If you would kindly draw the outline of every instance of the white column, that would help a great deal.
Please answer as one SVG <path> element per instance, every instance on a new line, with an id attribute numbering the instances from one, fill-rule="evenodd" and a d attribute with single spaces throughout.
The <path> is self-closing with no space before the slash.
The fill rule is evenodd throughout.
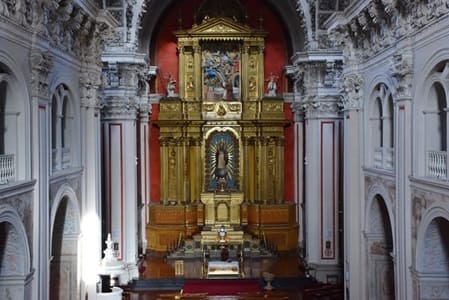
<path id="1" fill-rule="evenodd" d="M 101 147 L 100 116 L 99 109 L 94 102 L 92 105 L 85 103 L 81 108 L 81 122 L 82 140 L 81 144 L 82 158 L 82 165 L 84 169 L 83 184 L 83 190 L 81 218 L 81 231 L 80 250 L 81 266 L 82 298 L 86 294 L 90 298 L 94 298 L 96 294 L 96 283 L 98 279 L 99 266 L 102 256 L 102 235 L 101 220 L 102 216 L 101 205 Z"/>
<path id="2" fill-rule="evenodd" d="M 396 133 L 395 137 L 396 153 L 396 181 L 397 185 L 396 192 L 396 199 L 397 203 L 396 214 L 396 218 L 397 222 L 395 230 L 394 258 L 395 266 L 395 277 L 396 299 L 412 299 L 413 284 L 410 269 L 412 265 L 412 243 L 411 222 L 412 206 L 409 176 L 411 175 L 412 159 L 412 115 L 411 98 L 407 97 L 396 99 Z"/>
<path id="3" fill-rule="evenodd" d="M 35 270 L 33 285 L 33 299 L 48 299 L 49 295 L 50 254 L 49 219 L 49 163 L 48 159 L 51 150 L 49 146 L 51 143 L 48 135 L 49 129 L 49 111 L 48 101 L 49 97 L 48 82 L 48 75 L 53 65 L 49 56 L 45 53 L 39 50 L 33 50 L 31 54 L 32 67 L 31 86 L 31 114 L 30 118 L 31 148 L 31 161 L 32 179 L 36 179 L 33 198 L 34 198 L 33 209 L 33 249 L 32 266 Z"/>
<path id="4" fill-rule="evenodd" d="M 411 224 L 412 206 L 409 176 L 412 175 L 412 103 L 412 80 L 413 54 L 409 47 L 407 47 L 396 54 L 390 68 L 392 75 L 396 80 L 395 111 L 396 120 L 395 123 L 395 145 L 396 151 L 395 155 L 396 165 L 396 225 L 394 231 L 394 258 L 396 299 L 412 299 L 413 293 L 413 288 L 412 275 L 410 269 L 412 265 L 412 228 Z"/>
<path id="5" fill-rule="evenodd" d="M 305 186 L 305 191 L 304 208 L 306 212 L 305 216 L 306 236 L 305 236 L 307 259 L 308 263 L 319 263 L 320 261 L 321 244 L 320 223 L 321 218 L 319 201 L 320 197 L 319 182 L 320 182 L 319 161 L 319 124 L 318 120 L 313 120 L 305 119 L 305 134 L 308 140 L 305 145 L 305 155 L 304 162 L 305 178 L 304 182 Z"/>
<path id="6" fill-rule="evenodd" d="M 306 112 L 305 125 L 306 146 L 305 151 L 305 197 L 306 225 L 306 236 L 307 262 L 315 270 L 311 272 L 318 280 L 326 282 L 329 276 L 339 276 L 340 272 L 339 265 L 339 230 L 338 226 L 339 174 L 339 134 L 341 121 L 330 114 L 313 111 Z"/>
<path id="7" fill-rule="evenodd" d="M 37 260 L 38 261 L 37 274 L 39 289 L 38 299 L 47 299 L 49 295 L 50 267 L 50 248 L 51 242 L 49 232 L 50 232 L 49 203 L 49 165 L 48 154 L 51 153 L 49 148 L 48 127 L 49 122 L 48 103 L 45 101 L 33 101 L 33 105 L 38 103 L 37 112 L 37 125 L 31 128 L 33 139 L 37 139 L 38 151 L 35 151 L 32 158 L 35 166 L 37 165 L 36 171 L 33 175 L 33 178 L 38 178 L 36 185 L 37 189 L 35 205 L 34 211 L 35 215 L 33 220 L 36 225 L 35 238 L 33 244 L 37 244 L 38 250 L 34 253 L 38 255 Z"/>
<path id="8" fill-rule="evenodd" d="M 296 217 L 296 221 L 298 222 L 300 230 L 298 238 L 298 244 L 303 251 L 305 251 L 303 247 L 304 247 L 305 235 L 304 237 L 305 228 L 304 211 L 303 207 L 304 201 L 304 141 L 304 122 L 301 113 L 303 112 L 293 107 L 294 115 L 294 183 L 294 200 L 297 207 Z"/>
<path id="9" fill-rule="evenodd" d="M 149 219 L 148 212 L 148 206 L 150 202 L 150 165 L 149 161 L 150 157 L 150 150 L 149 145 L 150 135 L 149 118 L 149 114 L 148 110 L 144 110 L 140 112 L 140 120 L 139 124 L 140 128 L 139 132 L 140 158 L 140 193 L 141 197 L 140 208 L 140 236 L 139 238 L 143 254 L 145 253 L 147 244 L 146 235 L 146 225 Z"/>
<path id="10" fill-rule="evenodd" d="M 141 216 L 138 206 L 140 206 L 138 195 L 138 179 L 137 156 L 138 150 L 137 140 L 142 145 L 141 136 L 137 136 L 139 123 L 138 116 L 138 110 L 142 104 L 142 98 L 148 94 L 148 87 L 145 79 L 149 73 L 146 69 L 145 54 L 141 53 L 114 53 L 103 55 L 103 71 L 107 73 L 103 94 L 105 106 L 103 112 L 103 120 L 102 125 L 104 144 L 104 176 L 106 215 L 102 217 L 106 222 L 106 230 L 111 233 L 111 237 L 117 248 L 116 257 L 128 268 L 120 278 L 121 282 L 125 283 L 132 278 L 138 276 L 137 265 L 139 230 L 138 221 Z M 142 85 L 147 86 L 142 91 Z"/>
<path id="11" fill-rule="evenodd" d="M 343 189 L 344 207 L 344 247 L 345 251 L 344 266 L 345 292 L 350 299 L 365 299 L 367 294 L 366 289 L 366 266 L 361 253 L 364 249 L 363 231 L 364 225 L 363 221 L 364 219 L 364 194 L 364 183 L 362 171 L 362 158 L 363 148 L 361 112 L 355 109 L 351 109 L 344 112 L 344 140 L 343 138 L 344 155 L 343 159 L 344 163 L 344 185 Z"/>
<path id="12" fill-rule="evenodd" d="M 112 109 L 106 111 L 106 113 L 103 124 L 105 176 L 105 198 L 108 207 L 106 209 L 108 215 L 103 218 L 107 220 L 107 226 L 106 230 L 110 232 L 113 240 L 118 247 L 117 258 L 125 264 L 130 270 L 124 273 L 132 277 L 137 276 L 136 264 L 138 239 L 138 233 L 137 182 L 137 164 L 136 159 L 137 155 L 136 136 L 136 113 L 135 108 L 126 106 L 126 102 L 120 97 L 113 96 L 115 103 L 111 105 Z M 131 278 L 126 279 L 121 278 L 126 281 Z"/>

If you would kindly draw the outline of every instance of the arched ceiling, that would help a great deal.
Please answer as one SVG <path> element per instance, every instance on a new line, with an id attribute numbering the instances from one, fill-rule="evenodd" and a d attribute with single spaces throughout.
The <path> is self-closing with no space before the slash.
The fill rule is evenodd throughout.
<path id="1" fill-rule="evenodd" d="M 303 26 L 304 22 L 302 19 L 303 14 L 297 13 L 296 1 L 286 0 L 262 0 L 278 14 L 280 19 L 284 22 L 283 26 L 287 31 L 287 35 L 291 43 L 290 47 L 293 54 L 299 51 L 304 51 L 305 35 Z M 158 23 L 170 7 L 174 4 L 176 0 L 165 0 L 159 1 L 154 0 L 147 2 L 145 14 L 142 15 L 141 20 L 139 36 L 139 47 L 141 52 L 148 53 L 151 46 L 151 39 L 157 29 Z"/>

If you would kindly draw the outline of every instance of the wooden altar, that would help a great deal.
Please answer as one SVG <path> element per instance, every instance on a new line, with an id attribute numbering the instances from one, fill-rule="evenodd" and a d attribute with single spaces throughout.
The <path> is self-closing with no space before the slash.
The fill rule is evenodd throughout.
<path id="1" fill-rule="evenodd" d="M 264 54 L 265 32 L 260 29 L 253 29 L 233 18 L 208 16 L 188 30 L 180 30 L 174 33 L 177 38 L 179 58 L 179 97 L 170 96 L 160 100 L 158 120 L 160 147 L 161 196 L 160 203 L 149 206 L 150 219 L 147 228 L 148 249 L 164 251 L 182 236 L 190 236 L 196 232 L 204 232 L 202 239 L 211 238 L 218 227 L 222 225 L 231 226 L 236 235 L 243 236 L 244 227 L 252 234 L 277 241 L 279 250 L 290 250 L 297 247 L 298 227 L 296 221 L 294 204 L 284 204 L 284 102 L 281 96 L 264 97 Z"/>

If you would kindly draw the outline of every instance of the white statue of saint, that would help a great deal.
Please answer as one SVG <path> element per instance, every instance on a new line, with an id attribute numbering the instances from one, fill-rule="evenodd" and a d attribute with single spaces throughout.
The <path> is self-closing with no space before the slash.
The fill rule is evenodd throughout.
<path id="1" fill-rule="evenodd" d="M 167 90 L 167 96 L 170 97 L 175 97 L 176 81 L 173 76 L 174 75 L 170 74 L 168 79 Z"/>
<path id="2" fill-rule="evenodd" d="M 272 73 L 270 73 L 270 75 L 268 79 L 267 80 L 268 84 L 267 85 L 267 94 L 269 97 L 273 97 L 277 95 L 277 84 L 278 76 L 277 76 Z"/>

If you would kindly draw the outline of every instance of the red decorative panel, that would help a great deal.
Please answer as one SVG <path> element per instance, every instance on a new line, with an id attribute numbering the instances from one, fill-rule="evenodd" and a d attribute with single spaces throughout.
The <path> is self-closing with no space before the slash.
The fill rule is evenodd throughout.
<path id="1" fill-rule="evenodd" d="M 288 212 L 289 211 L 276 209 L 277 210 L 262 210 L 261 213 L 261 224 L 265 225 L 268 224 L 284 224 L 288 222 Z"/>
<path id="2" fill-rule="evenodd" d="M 150 207 L 150 223 L 153 225 L 184 225 L 185 221 L 185 213 L 184 206 L 172 206 L 154 205 Z"/>
<path id="3" fill-rule="evenodd" d="M 192 224 L 196 224 L 197 222 L 197 207 L 195 206 L 186 206 L 185 211 L 185 224 L 187 225 Z"/>
<path id="4" fill-rule="evenodd" d="M 248 208 L 248 223 L 250 224 L 254 224 L 258 225 L 260 223 L 259 214 L 259 210 L 261 208 L 257 205 L 249 205 Z"/>

